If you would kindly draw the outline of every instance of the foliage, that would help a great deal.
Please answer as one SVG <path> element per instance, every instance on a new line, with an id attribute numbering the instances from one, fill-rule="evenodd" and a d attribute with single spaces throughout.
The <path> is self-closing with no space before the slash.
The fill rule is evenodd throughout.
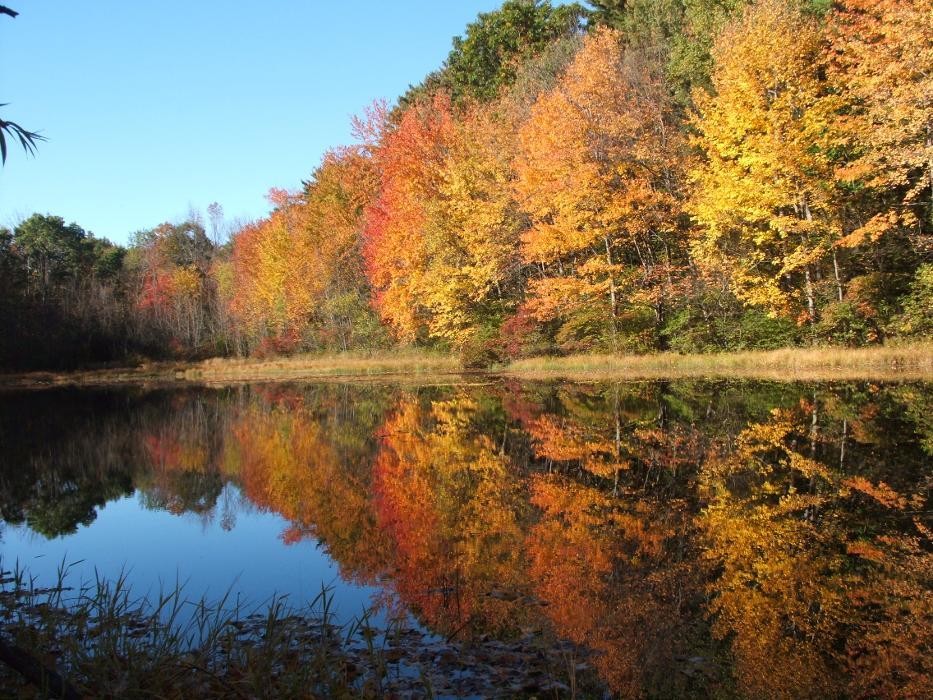
<path id="1" fill-rule="evenodd" d="M 383 319 L 388 323 L 399 340 L 409 343 L 425 336 L 428 311 L 425 296 L 426 279 L 435 254 L 443 254 L 443 249 L 437 246 L 429 211 L 432 201 L 436 200 L 442 181 L 440 173 L 446 152 L 453 137 L 454 124 L 449 97 L 439 93 L 429 100 L 420 101 L 404 113 L 397 127 L 387 131 L 375 154 L 381 178 L 378 197 L 367 211 L 364 235 L 366 271 L 374 290 L 374 303 Z"/>
<path id="2" fill-rule="evenodd" d="M 345 350 L 362 345 L 377 346 L 381 343 L 380 331 L 374 326 L 368 306 L 369 288 L 364 275 L 359 234 L 362 214 L 375 186 L 375 174 L 368 154 L 361 148 L 348 148 L 330 152 L 299 195 L 273 191 L 269 196 L 276 208 L 268 219 L 244 228 L 236 235 L 233 245 L 233 276 L 230 309 L 246 333 L 251 349 L 273 347 L 287 351 L 317 348 Z"/>
<path id="3" fill-rule="evenodd" d="M 852 108 L 840 116 L 841 127 L 848 140 L 849 157 L 837 175 L 842 181 L 867 189 L 860 202 L 866 209 L 862 219 L 845 238 L 844 245 L 857 245 L 866 240 L 873 241 L 897 228 L 912 230 L 915 244 L 930 251 L 923 235 L 933 223 L 933 135 L 933 119 L 929 110 L 933 95 L 933 79 L 928 68 L 933 60 L 933 38 L 929 30 L 929 7 L 921 0 L 844 0 L 830 16 L 828 30 L 830 67 L 844 97 Z"/>
<path id="4" fill-rule="evenodd" d="M 46 140 L 44 136 L 37 132 L 29 131 L 15 122 L 11 121 L 0 120 L 0 164 L 5 164 L 7 159 L 8 151 L 7 138 L 14 139 L 18 141 L 25 152 L 35 156 L 37 149 L 37 142 Z M 0 107 L 5 107 L 7 103 L 2 103 Z"/>
<path id="5" fill-rule="evenodd" d="M 11 230 L 0 230 L 0 326 L 0 367 L 10 368 L 67 367 L 94 360 L 113 360 L 123 351 L 126 319 L 121 297 L 120 281 L 125 250 L 105 239 L 98 239 L 75 223 L 67 224 L 60 217 L 34 214 Z"/>
<path id="6" fill-rule="evenodd" d="M 831 126 L 838 101 L 822 80 L 819 27 L 786 0 L 761 0 L 718 36 L 714 49 L 713 95 L 697 94 L 698 113 L 694 123 L 699 133 L 696 143 L 705 155 L 691 175 L 695 187 L 691 210 L 699 226 L 692 253 L 700 265 L 728 270 L 732 290 L 740 300 L 770 313 L 813 323 L 817 316 L 814 282 L 817 270 L 828 264 L 831 246 L 842 236 L 840 213 L 832 183 L 834 135 Z M 795 35 L 794 43 L 783 39 Z"/>
<path id="7" fill-rule="evenodd" d="M 16 139 L 25 152 L 35 156 L 37 148 L 37 142 L 46 140 L 40 133 L 31 131 L 12 121 L 7 121 L 0 119 L 0 165 L 5 165 L 8 153 L 7 139 Z M 14 18 L 19 14 L 3 5 L 1 14 Z M 1 103 L 0 107 L 6 107 L 8 103 Z"/>
<path id="8" fill-rule="evenodd" d="M 198 355 L 213 352 L 221 331 L 215 326 L 214 309 L 215 288 L 211 268 L 218 251 L 207 235 L 203 225 L 199 220 L 189 220 L 178 224 L 164 223 L 152 229 L 134 234 L 133 245 L 128 254 L 127 266 L 132 275 L 132 287 L 135 294 L 134 320 L 137 334 L 149 344 L 166 348 L 171 355 Z"/>
<path id="9" fill-rule="evenodd" d="M 566 348 L 645 346 L 652 344 L 651 323 L 645 316 L 653 314 L 655 323 L 663 323 L 665 295 L 675 273 L 681 221 L 676 196 L 679 184 L 680 146 L 672 122 L 673 114 L 656 67 L 642 55 L 623 52 L 618 34 L 605 29 L 589 36 L 556 86 L 538 99 L 520 132 L 515 185 L 517 198 L 531 219 L 531 227 L 522 234 L 522 259 L 538 274 L 530 275 L 528 310 L 540 322 L 559 320 L 558 342 Z"/>
<path id="10" fill-rule="evenodd" d="M 933 331 L 933 264 L 927 264 L 918 268 L 916 276 L 911 285 L 910 291 L 903 301 L 903 312 L 897 321 L 899 333 L 907 335 L 929 336 Z"/>

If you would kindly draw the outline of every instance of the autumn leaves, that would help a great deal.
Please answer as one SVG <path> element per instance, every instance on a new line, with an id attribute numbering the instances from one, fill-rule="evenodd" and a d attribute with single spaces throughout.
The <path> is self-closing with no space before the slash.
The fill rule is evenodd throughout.
<path id="1" fill-rule="evenodd" d="M 714 47 L 713 95 L 697 92 L 696 143 L 705 157 L 692 173 L 694 185 L 690 209 L 697 225 L 692 256 L 700 264 L 726 268 L 734 292 L 743 302 L 807 322 L 818 322 L 823 307 L 847 302 L 862 276 L 875 272 L 865 257 L 884 253 L 883 235 L 912 237 L 924 228 L 918 218 L 918 193 L 927 190 L 921 160 L 931 122 L 931 81 L 916 65 L 917 54 L 933 60 L 933 40 L 916 3 L 846 2 L 822 23 L 782 0 L 766 0 L 751 7 L 719 36 Z M 854 299 L 871 315 L 871 298 Z M 823 303 L 814 287 L 824 279 Z M 922 252 L 905 243 L 903 254 Z"/>
<path id="2" fill-rule="evenodd" d="M 452 348 L 478 364 L 531 351 L 705 349 L 731 346 L 745 333 L 786 340 L 868 342 L 892 332 L 910 280 L 925 256 L 931 165 L 930 74 L 922 67 L 933 62 L 928 18 L 918 1 L 848 0 L 821 18 L 789 0 L 761 0 L 736 13 L 712 43 L 712 91 L 696 88 L 687 109 L 676 97 L 665 55 L 632 44 L 619 30 L 593 26 L 583 38 L 570 32 L 517 66 L 514 78 L 485 101 L 422 91 L 402 109 L 377 108 L 360 124 L 361 144 L 329 154 L 301 195 L 285 196 L 269 218 L 243 231 L 235 240 L 233 306 L 255 345 L 274 337 L 292 348 L 336 343 L 344 347 L 392 342 L 432 344 Z M 748 313 L 757 312 L 764 322 L 751 329 Z"/>

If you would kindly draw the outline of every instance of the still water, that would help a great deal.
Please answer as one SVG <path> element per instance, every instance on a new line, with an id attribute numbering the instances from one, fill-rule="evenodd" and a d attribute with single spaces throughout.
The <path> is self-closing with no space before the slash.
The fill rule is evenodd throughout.
<path id="1" fill-rule="evenodd" d="M 74 579 L 126 576 L 136 592 L 152 595 L 181 581 L 190 597 L 261 602 L 278 593 L 300 607 L 327 585 L 344 620 L 372 608 L 379 620 L 406 616 L 432 632 L 458 638 L 510 638 L 533 629 L 589 647 L 604 683 L 620 696 L 827 697 L 930 697 L 933 672 L 933 516 L 933 386 L 927 384 L 696 382 L 582 384 L 493 381 L 480 385 L 418 387 L 366 384 L 283 384 L 173 390 L 59 390 L 0 394 L 0 544 L 3 568 L 24 567 L 42 583 L 51 583 L 63 561 Z"/>

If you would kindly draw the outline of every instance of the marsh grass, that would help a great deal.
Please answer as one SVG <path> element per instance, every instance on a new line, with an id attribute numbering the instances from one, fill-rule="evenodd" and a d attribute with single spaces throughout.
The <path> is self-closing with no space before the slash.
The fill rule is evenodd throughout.
<path id="1" fill-rule="evenodd" d="M 359 379 L 393 378 L 393 380 L 437 378 L 446 379 L 462 372 L 458 359 L 451 355 L 412 349 L 399 349 L 368 352 L 352 352 L 324 355 L 312 354 L 265 358 L 215 358 L 198 362 L 166 362 L 144 363 L 136 367 L 116 368 L 111 367 L 68 372 L 33 372 L 18 374 L 0 374 L 0 389 L 40 388 L 52 386 L 98 386 L 128 384 L 171 384 L 182 382 L 221 384 L 261 381 L 344 378 Z"/>
<path id="2" fill-rule="evenodd" d="M 857 348 L 790 348 L 771 351 L 754 351 L 731 353 L 684 355 L 669 353 L 642 355 L 577 355 L 565 357 L 544 357 L 519 360 L 496 370 L 504 375 L 530 379 L 567 379 L 571 380 L 717 378 L 749 378 L 816 381 L 831 380 L 933 380 L 933 342 L 916 344 Z"/>
<path id="3" fill-rule="evenodd" d="M 31 676 L 0 662 L 0 695 L 16 698 L 303 698 L 460 697 L 586 697 L 603 693 L 594 675 L 585 673 L 587 652 L 569 643 L 526 638 L 512 643 L 452 643 L 398 623 L 377 629 L 367 611 L 346 625 L 336 624 L 331 591 L 325 587 L 304 609 L 294 610 L 284 598 L 275 598 L 262 607 L 250 609 L 240 604 L 230 605 L 229 595 L 214 603 L 188 600 L 179 584 L 151 600 L 134 597 L 124 575 L 111 582 L 100 579 L 70 587 L 71 565 L 61 564 L 55 584 L 43 588 L 20 567 L 0 573 L 0 648 L 15 650 L 41 670 Z"/>
<path id="4" fill-rule="evenodd" d="M 282 598 L 274 599 L 263 609 L 247 609 L 240 605 L 230 605 L 227 596 L 215 603 L 188 600 L 180 584 L 151 600 L 133 597 L 124 575 L 109 583 L 99 578 L 72 588 L 69 584 L 69 566 L 60 566 L 56 584 L 42 588 L 19 567 L 1 574 L 0 609 L 3 619 L 3 641 L 31 654 L 46 670 L 45 685 L 26 682 L 21 675 L 6 667 L 0 669 L 0 682 L 15 697 L 49 696 L 51 680 L 58 674 L 82 697 L 164 697 L 169 698 L 214 697 L 350 697 L 358 695 L 368 681 L 362 669 L 382 669 L 379 645 L 370 646 L 372 656 L 365 665 L 346 650 L 344 633 L 377 635 L 365 616 L 347 631 L 334 623 L 330 591 L 324 588 L 301 614 L 294 613 Z"/>
<path id="5" fill-rule="evenodd" d="M 461 383 L 504 376 L 528 379 L 564 379 L 581 381 L 698 378 L 751 378 L 781 380 L 933 380 L 933 341 L 859 348 L 825 347 L 682 355 L 674 353 L 635 355 L 586 354 L 561 357 L 548 356 L 524 359 L 482 370 L 464 370 L 456 356 L 413 349 L 405 349 L 320 355 L 301 355 L 263 359 L 216 358 L 195 363 L 152 363 L 133 368 L 110 368 L 64 373 L 37 372 L 17 375 L 0 375 L 0 389 L 40 388 L 50 386 L 82 386 L 196 383 L 217 385 L 259 381 L 315 380 L 322 381 L 369 381 L 390 380 L 394 383 Z"/>
<path id="6" fill-rule="evenodd" d="M 184 376 L 188 380 L 217 381 L 230 380 L 247 381 L 285 377 L 290 378 L 347 376 L 436 375 L 459 373 L 461 369 L 459 362 L 455 356 L 414 350 L 404 349 L 369 353 L 352 352 L 328 355 L 301 355 L 281 358 L 259 359 L 240 359 L 218 358 L 204 361 L 185 369 Z"/>

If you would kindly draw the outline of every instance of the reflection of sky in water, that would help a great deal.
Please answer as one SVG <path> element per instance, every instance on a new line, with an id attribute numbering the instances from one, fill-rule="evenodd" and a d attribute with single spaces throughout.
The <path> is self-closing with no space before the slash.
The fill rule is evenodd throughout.
<path id="1" fill-rule="evenodd" d="M 95 570 L 103 579 L 114 580 L 124 571 L 134 594 L 157 598 L 160 589 L 172 591 L 177 581 L 184 583 L 186 599 L 216 601 L 230 591 L 229 601 L 242 600 L 249 609 L 265 603 L 274 595 L 286 596 L 294 609 L 306 606 L 320 593 L 322 585 L 333 588 L 333 610 L 342 621 L 353 618 L 372 603 L 376 589 L 353 585 L 341 580 L 336 564 L 310 539 L 286 546 L 280 536 L 290 523 L 277 514 L 262 512 L 250 507 L 237 507 L 235 525 L 228 531 L 221 526 L 221 517 L 206 518 L 189 512 L 180 516 L 161 510 L 146 510 L 137 495 L 114 500 L 97 511 L 97 519 L 89 526 L 79 526 L 75 534 L 48 540 L 24 526 L 4 526 L 0 543 L 3 569 L 11 570 L 16 561 L 34 577 L 38 586 L 55 583 L 61 562 L 73 563 L 69 578 L 69 586 L 95 582 Z M 241 502 L 241 494 L 228 483 L 216 506 L 219 512 L 224 502 Z"/>

